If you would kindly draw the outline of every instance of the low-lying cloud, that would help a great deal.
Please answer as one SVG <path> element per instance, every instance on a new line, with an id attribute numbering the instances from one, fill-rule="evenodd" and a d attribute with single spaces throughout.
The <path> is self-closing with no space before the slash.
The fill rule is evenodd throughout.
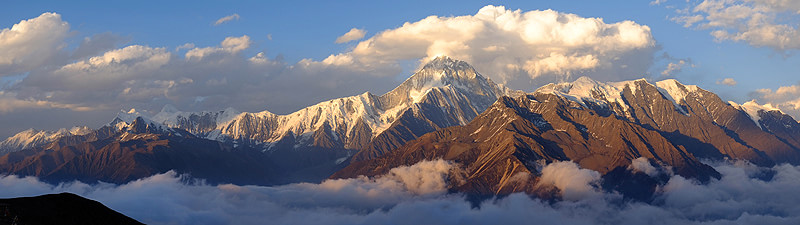
<path id="1" fill-rule="evenodd" d="M 0 178 L 1 197 L 29 196 L 61 192 L 72 192 L 101 202 L 113 209 L 148 224 L 356 224 L 527 224 L 533 221 L 543 224 L 800 224 L 800 196 L 795 194 L 800 186 L 800 166 L 780 165 L 769 168 L 758 167 L 744 162 L 728 162 L 711 164 L 723 175 L 721 179 L 703 185 L 679 176 L 673 176 L 667 184 L 658 188 L 654 203 L 624 202 L 619 194 L 603 192 L 590 184 L 599 180 L 594 171 L 585 171 L 572 162 L 557 162 L 544 167 L 543 174 L 559 175 L 552 184 L 564 190 L 577 190 L 584 194 L 567 201 L 551 203 L 536 199 L 520 193 L 497 199 L 486 200 L 475 208 L 462 194 L 447 194 L 444 181 L 455 165 L 442 159 L 394 169 L 387 175 L 375 178 L 328 180 L 319 184 L 301 183 L 273 187 L 226 185 L 208 185 L 171 172 L 154 176 L 122 185 L 102 184 L 92 185 L 76 182 L 53 186 L 30 177 L 22 178 L 11 176 Z"/>

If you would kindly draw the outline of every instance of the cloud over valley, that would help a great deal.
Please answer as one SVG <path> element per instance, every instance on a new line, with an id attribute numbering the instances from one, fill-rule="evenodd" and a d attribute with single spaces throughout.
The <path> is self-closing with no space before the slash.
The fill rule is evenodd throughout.
<path id="1" fill-rule="evenodd" d="M 460 194 L 447 194 L 445 178 L 455 166 L 451 162 L 436 160 L 393 169 L 389 174 L 375 178 L 327 180 L 319 184 L 299 183 L 273 187 L 226 185 L 209 185 L 171 172 L 154 176 L 122 185 L 101 184 L 66 183 L 55 186 L 41 182 L 34 178 L 10 176 L 0 178 L 0 186 L 4 191 L 0 197 L 28 196 L 48 193 L 71 192 L 102 202 L 111 208 L 148 224 L 260 224 L 266 222 L 284 224 L 313 224 L 323 221 L 332 224 L 372 224 L 390 222 L 398 224 L 483 224 L 489 223 L 524 224 L 534 220 L 544 224 L 788 224 L 800 222 L 800 208 L 795 203 L 800 200 L 794 193 L 800 186 L 800 166 L 780 165 L 769 168 L 759 167 L 743 162 L 713 163 L 714 167 L 723 175 L 721 180 L 714 180 L 705 185 L 679 176 L 672 176 L 666 184 L 659 187 L 652 203 L 622 201 L 620 194 L 605 192 L 592 185 L 602 179 L 593 171 L 582 169 L 572 162 L 558 162 L 543 166 L 542 177 L 554 177 L 552 184 L 566 195 L 571 193 L 571 197 L 563 201 L 549 202 L 533 198 L 522 193 L 486 200 L 476 206 Z"/>

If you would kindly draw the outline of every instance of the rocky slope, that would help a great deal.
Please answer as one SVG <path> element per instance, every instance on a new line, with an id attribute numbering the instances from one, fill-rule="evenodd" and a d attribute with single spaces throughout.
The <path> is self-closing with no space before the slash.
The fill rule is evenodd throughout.
<path id="1" fill-rule="evenodd" d="M 69 129 L 60 129 L 56 131 L 48 131 L 29 129 L 16 134 L 13 136 L 8 138 L 0 143 L 0 156 L 10 152 L 39 147 L 50 143 L 62 137 L 82 135 L 91 132 L 91 129 L 87 127 L 74 127 Z"/>
<path id="2" fill-rule="evenodd" d="M 43 147 L 14 152 L 0 157 L 0 170 L 5 174 L 14 174 L 22 176 L 35 176 L 44 181 L 55 183 L 76 180 L 90 183 L 99 181 L 115 183 L 124 183 L 173 170 L 182 174 L 188 174 L 195 178 L 200 178 L 212 183 L 232 183 L 269 185 L 281 180 L 274 173 L 275 169 L 267 156 L 259 150 L 243 148 L 233 148 L 216 141 L 199 138 L 183 130 L 169 128 L 147 121 L 140 116 L 127 123 L 120 118 L 114 119 L 118 128 L 107 126 L 87 134 L 62 138 Z"/>
<path id="3" fill-rule="evenodd" d="M 424 135 L 379 158 L 355 163 L 334 174 L 334 178 L 380 175 L 397 166 L 410 165 L 423 160 L 443 159 L 455 161 L 464 172 L 464 180 L 452 180 L 454 190 L 480 194 L 502 194 L 520 191 L 532 193 L 538 192 L 535 185 L 542 162 L 571 160 L 583 167 L 605 174 L 627 169 L 633 159 L 644 157 L 659 165 L 668 166 L 677 174 L 702 180 L 720 176 L 712 168 L 700 162 L 700 158 L 722 159 L 727 158 L 748 160 L 757 164 L 768 165 L 776 163 L 800 163 L 800 151 L 794 140 L 799 139 L 796 121 L 778 111 L 755 110 L 760 116 L 756 119 L 740 106 L 724 102 L 714 94 L 694 86 L 683 85 L 674 80 L 661 81 L 654 84 L 641 80 L 612 83 L 600 83 L 587 78 L 581 78 L 574 82 L 547 85 L 528 95 L 515 98 L 503 97 L 466 126 L 446 128 Z"/>
<path id="4" fill-rule="evenodd" d="M 29 150 L 9 154 L 4 161 L 0 161 L 0 170 L 10 173 L 51 177 L 55 180 L 73 177 L 83 179 L 92 178 L 109 182 L 120 182 L 169 168 L 180 169 L 181 162 L 171 168 L 160 157 L 180 157 L 170 155 L 188 151 L 193 144 L 180 145 L 187 141 L 192 143 L 207 142 L 205 145 L 214 147 L 191 150 L 195 155 L 201 152 L 207 157 L 217 156 L 217 152 L 232 149 L 255 149 L 264 152 L 251 158 L 263 159 L 263 163 L 271 168 L 259 168 L 275 172 L 268 181 L 282 183 L 305 181 L 320 181 L 348 164 L 353 154 L 358 161 L 376 157 L 424 134 L 440 128 L 466 124 L 495 101 L 500 96 L 510 92 L 477 73 L 467 62 L 442 57 L 434 59 L 392 91 L 380 96 L 369 93 L 323 102 L 287 115 L 278 115 L 265 111 L 257 113 L 240 113 L 232 109 L 213 112 L 182 112 L 171 106 L 166 106 L 157 115 L 147 116 L 133 109 L 119 114 L 108 126 L 89 132 L 59 135 L 26 147 L 17 147 L 16 151 L 23 149 Z M 139 154 L 154 155 L 154 160 L 161 160 L 158 169 L 151 168 L 139 173 L 120 168 L 133 168 L 142 163 L 127 155 Z M 130 130 L 130 124 L 138 120 L 147 125 L 148 130 Z M 144 138 L 138 141 L 125 139 L 132 132 Z M 168 149 L 169 155 L 158 155 L 154 149 L 157 145 L 159 149 Z M 60 159 L 53 163 L 43 163 L 51 158 Z M 98 171 L 128 171 L 108 174 Z M 192 172 L 200 168 L 184 169 Z M 101 158 L 109 153 L 111 157 Z"/>
<path id="5" fill-rule="evenodd" d="M 443 57 L 439 57 L 426 64 L 417 72 L 393 90 L 380 96 L 367 92 L 360 95 L 330 100 L 316 104 L 287 115 L 277 115 L 267 111 L 255 113 L 238 113 L 231 109 L 218 112 L 208 112 L 192 113 L 180 112 L 169 106 L 153 117 L 154 121 L 161 122 L 168 126 L 187 130 L 199 136 L 222 141 L 230 141 L 242 144 L 265 144 L 267 149 L 273 149 L 276 143 L 294 140 L 296 148 L 311 147 L 319 147 L 357 150 L 370 149 L 372 155 L 378 155 L 422 134 L 444 127 L 466 124 L 495 101 L 500 96 L 504 95 L 507 91 L 481 75 L 465 62 Z M 409 135 L 396 136 L 397 129 L 410 119 L 427 123 L 428 127 L 415 127 Z M 388 139 L 386 144 L 370 144 L 371 140 L 383 134 L 381 140 Z M 323 138 L 332 140 L 332 142 L 319 141 L 313 138 Z"/>

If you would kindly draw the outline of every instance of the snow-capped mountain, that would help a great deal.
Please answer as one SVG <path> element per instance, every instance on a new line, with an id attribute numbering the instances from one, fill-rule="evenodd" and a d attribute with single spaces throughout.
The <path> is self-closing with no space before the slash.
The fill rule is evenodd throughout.
<path id="1" fill-rule="evenodd" d="M 430 62 L 392 91 L 380 96 L 367 92 L 360 95 L 330 100 L 313 105 L 287 115 L 279 115 L 266 111 L 251 113 L 239 113 L 231 108 L 216 112 L 182 112 L 171 106 L 165 106 L 163 110 L 149 119 L 171 127 L 185 129 L 198 136 L 221 141 L 236 141 L 264 143 L 270 148 L 280 141 L 289 138 L 295 141 L 296 146 L 315 146 L 314 133 L 320 130 L 328 130 L 326 135 L 333 140 L 334 148 L 361 149 L 368 145 L 371 140 L 388 129 L 407 111 L 414 115 L 420 115 L 419 111 L 434 108 L 449 117 L 424 119 L 433 120 L 440 127 L 466 124 L 495 101 L 498 97 L 511 92 L 481 75 L 467 63 L 446 57 L 438 57 Z"/>
<path id="2" fill-rule="evenodd" d="M 256 149 L 264 153 L 254 158 L 263 158 L 270 166 L 270 171 L 276 175 L 266 182 L 282 183 L 321 180 L 349 163 L 349 159 L 355 154 L 361 160 L 376 157 L 424 134 L 441 128 L 466 124 L 488 107 L 500 96 L 511 92 L 481 75 L 465 62 L 443 57 L 439 57 L 426 64 L 417 72 L 392 91 L 380 96 L 367 92 L 356 96 L 334 99 L 316 104 L 286 115 L 279 115 L 266 111 L 251 113 L 242 113 L 230 108 L 221 111 L 183 112 L 168 104 L 156 115 L 148 115 L 134 109 L 119 112 L 109 124 L 85 135 L 75 135 L 58 138 L 42 148 L 57 151 L 52 153 L 35 153 L 36 149 L 6 158 L 31 157 L 23 162 L 8 162 L 10 171 L 25 171 L 36 166 L 36 162 L 42 154 L 72 154 L 69 149 L 78 148 L 88 155 L 101 154 L 93 152 L 117 151 L 120 146 L 134 144 L 136 148 L 158 157 L 158 151 L 139 144 L 148 143 L 175 151 L 184 151 L 173 144 L 202 138 L 234 151 L 227 153 L 208 152 L 208 154 L 235 155 L 242 149 Z M 80 168 L 86 171 L 122 169 L 132 166 L 109 164 L 104 168 Z M 76 175 L 120 181 L 135 177 L 118 178 L 107 174 L 100 176 L 80 173 Z M 63 161 L 64 165 L 92 163 L 86 158 L 71 158 L 80 162 Z M 103 161 L 123 160 L 113 157 L 95 159 Z M 158 164 L 159 168 L 167 168 L 171 166 Z M 53 171 L 61 171 L 60 167 L 53 167 Z"/>
<path id="3" fill-rule="evenodd" d="M 746 160 L 759 165 L 772 165 L 781 163 L 800 164 L 800 125 L 791 117 L 776 110 L 748 103 L 741 106 L 724 102 L 715 94 L 693 85 L 684 85 L 674 79 L 651 83 L 643 79 L 628 81 L 603 83 L 585 77 L 572 82 L 546 85 L 532 93 L 517 97 L 502 97 L 467 125 L 444 128 L 421 136 L 377 158 L 356 161 L 334 174 L 332 178 L 344 178 L 379 175 L 399 166 L 410 165 L 425 160 L 445 159 L 453 161 L 463 174 L 452 177 L 450 190 L 490 196 L 518 192 L 540 195 L 549 193 L 537 193 L 536 183 L 541 173 L 540 162 L 573 161 L 582 167 L 599 172 L 606 181 L 620 181 L 602 185 L 621 192 L 655 190 L 655 182 L 644 175 L 645 180 L 626 180 L 636 175 L 628 169 L 634 160 L 643 157 L 652 163 L 682 176 L 706 180 L 720 175 L 712 167 L 705 165 L 701 159 L 723 160 L 728 159 Z M 642 181 L 653 185 L 642 189 L 632 189 L 624 187 Z"/>
<path id="4" fill-rule="evenodd" d="M 18 133 L 13 136 L 8 138 L 2 142 L 0 142 L 0 155 L 2 155 L 15 151 L 43 146 L 64 136 L 79 135 L 87 134 L 92 131 L 90 128 L 83 126 L 79 127 L 73 127 L 69 129 L 64 128 L 54 131 L 50 131 L 30 129 Z"/>
<path id="5" fill-rule="evenodd" d="M 616 115 L 631 119 L 636 119 L 631 110 L 629 99 L 624 99 L 627 87 L 630 91 L 630 96 L 635 96 L 648 94 L 636 90 L 642 86 L 656 88 L 663 97 L 673 103 L 677 111 L 687 116 L 691 116 L 688 111 L 692 110 L 690 103 L 699 101 L 718 104 L 718 97 L 711 92 L 702 89 L 694 85 L 685 85 L 674 79 L 668 79 L 656 82 L 652 84 L 643 79 L 618 82 L 599 82 L 587 77 L 582 77 L 573 82 L 549 84 L 537 89 L 536 93 L 554 94 L 585 106 L 607 108 Z M 762 125 L 762 115 L 772 112 L 781 115 L 787 115 L 771 105 L 760 105 L 755 100 L 740 104 L 730 101 L 725 104 L 744 113 L 752 120 L 754 125 L 766 130 Z M 715 108 L 706 110 L 712 114 L 720 109 Z M 782 124 L 788 126 L 793 125 L 790 123 Z"/>
<path id="6" fill-rule="evenodd" d="M 675 169 L 677 174 L 705 179 L 719 175 L 698 159 L 745 159 L 762 166 L 784 162 L 800 164 L 800 124 L 790 116 L 754 102 L 739 104 L 724 102 L 715 94 L 693 85 L 684 85 L 674 79 L 651 83 L 644 79 L 604 83 L 583 77 L 573 82 L 546 85 L 531 93 L 512 92 L 484 77 L 465 62 L 442 57 L 431 61 L 393 90 L 380 96 L 369 93 L 322 102 L 286 115 L 279 115 L 268 112 L 242 113 L 230 108 L 218 111 L 184 112 L 167 105 L 156 115 L 147 115 L 136 110 L 119 112 L 109 124 L 95 130 L 86 128 L 53 132 L 24 132 L 5 142 L 29 149 L 0 156 L 0 172 L 38 176 L 57 181 L 79 178 L 91 181 L 123 182 L 174 169 L 204 177 L 216 182 L 230 182 L 244 184 L 282 184 L 294 182 L 317 182 L 339 170 L 338 177 L 381 174 L 395 167 L 428 159 L 443 158 L 456 161 L 468 173 L 467 182 L 455 190 L 482 193 L 507 193 L 530 189 L 510 182 L 519 178 L 516 174 L 529 173 L 535 181 L 536 161 L 570 160 L 606 175 L 627 167 L 633 159 L 643 157 Z"/>

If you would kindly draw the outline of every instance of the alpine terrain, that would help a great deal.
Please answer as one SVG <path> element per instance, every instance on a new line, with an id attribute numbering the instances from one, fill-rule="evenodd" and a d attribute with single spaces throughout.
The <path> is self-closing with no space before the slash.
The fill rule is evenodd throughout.
<path id="1" fill-rule="evenodd" d="M 604 83 L 583 77 L 571 83 L 550 84 L 524 96 L 501 98 L 467 125 L 441 129 L 422 136 L 379 158 L 354 163 L 335 174 L 332 178 L 343 178 L 380 175 L 397 166 L 409 165 L 425 160 L 443 159 L 455 161 L 463 174 L 449 177 L 451 189 L 481 195 L 506 194 L 519 191 L 546 196 L 536 187 L 543 164 L 556 161 L 573 161 L 582 167 L 601 172 L 609 183 L 602 186 L 625 192 L 627 181 L 637 175 L 630 170 L 632 161 L 642 157 L 664 170 L 703 181 L 719 177 L 719 173 L 699 159 L 744 159 L 763 166 L 779 163 L 800 164 L 800 138 L 797 121 L 779 111 L 767 109 L 752 102 L 740 105 L 723 101 L 715 94 L 692 85 L 684 85 L 672 79 L 651 83 L 643 79 L 623 82 Z M 642 182 L 651 182 L 650 189 L 660 180 L 645 177 Z"/>
<path id="2" fill-rule="evenodd" d="M 148 116 L 135 111 L 121 112 L 108 125 L 98 129 L 76 128 L 54 132 L 28 130 L 9 138 L 0 145 L 0 149 L 12 153 L 0 158 L 0 170 L 7 174 L 33 175 L 55 181 L 74 178 L 112 182 L 124 182 L 171 170 L 189 174 L 212 181 L 254 184 L 274 184 L 307 181 L 318 182 L 349 163 L 351 158 L 356 161 L 375 158 L 427 133 L 442 128 L 466 124 L 495 102 L 501 96 L 514 93 L 484 77 L 465 62 L 440 56 L 426 64 L 417 72 L 393 90 L 380 96 L 369 93 L 322 102 L 287 115 L 278 115 L 265 111 L 254 113 L 241 113 L 231 108 L 214 112 L 183 112 L 168 104 L 156 115 Z M 224 174 L 237 174 L 230 178 Z"/>

